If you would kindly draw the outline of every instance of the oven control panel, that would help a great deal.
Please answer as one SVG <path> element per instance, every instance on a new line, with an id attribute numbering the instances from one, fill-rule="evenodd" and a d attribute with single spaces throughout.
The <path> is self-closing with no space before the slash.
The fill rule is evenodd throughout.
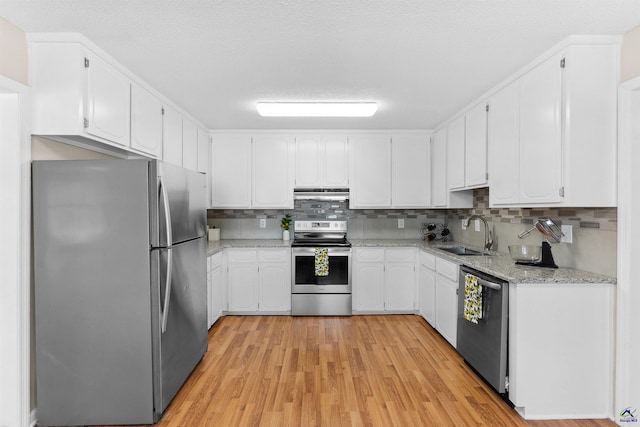
<path id="1" fill-rule="evenodd" d="M 347 221 L 339 221 L 317 220 L 306 220 L 302 221 L 294 221 L 294 231 L 319 231 L 342 232 L 346 232 L 347 228 Z"/>

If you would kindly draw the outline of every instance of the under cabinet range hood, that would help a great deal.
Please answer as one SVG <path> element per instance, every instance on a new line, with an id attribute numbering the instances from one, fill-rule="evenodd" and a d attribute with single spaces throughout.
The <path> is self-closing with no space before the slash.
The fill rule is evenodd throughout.
<path id="1" fill-rule="evenodd" d="M 343 202 L 349 200 L 349 188 L 298 188 L 294 190 L 294 200 L 328 201 Z"/>

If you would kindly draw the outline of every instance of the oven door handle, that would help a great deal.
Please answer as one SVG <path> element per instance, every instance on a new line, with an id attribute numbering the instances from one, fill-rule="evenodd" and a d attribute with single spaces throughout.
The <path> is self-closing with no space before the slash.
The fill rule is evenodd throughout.
<path id="1" fill-rule="evenodd" d="M 351 252 L 351 248 L 330 247 L 328 246 L 318 246 L 318 248 L 327 248 L 330 255 L 338 255 L 342 254 L 349 255 Z M 306 254 L 314 255 L 316 247 L 306 247 L 302 248 L 298 247 L 296 248 L 292 248 L 292 255 L 308 255 Z"/>

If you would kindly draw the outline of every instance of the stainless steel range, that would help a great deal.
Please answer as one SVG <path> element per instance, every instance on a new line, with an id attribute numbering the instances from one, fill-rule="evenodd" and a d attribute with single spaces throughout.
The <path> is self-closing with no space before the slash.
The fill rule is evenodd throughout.
<path id="1" fill-rule="evenodd" d="M 352 301 L 351 244 L 347 239 L 347 221 L 310 220 L 310 221 L 294 221 L 294 239 L 292 243 L 292 315 L 301 316 L 347 316 L 352 314 Z"/>

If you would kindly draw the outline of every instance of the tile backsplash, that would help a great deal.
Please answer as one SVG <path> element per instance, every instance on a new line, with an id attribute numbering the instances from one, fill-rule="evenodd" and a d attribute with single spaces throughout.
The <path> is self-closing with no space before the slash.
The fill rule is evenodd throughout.
<path id="1" fill-rule="evenodd" d="M 556 264 L 612 276 L 616 275 L 617 208 L 489 208 L 489 189 L 474 189 L 474 208 L 441 210 L 421 209 L 372 209 L 352 210 L 348 208 L 348 202 L 323 202 L 297 201 L 293 210 L 266 209 L 208 210 L 209 225 L 221 228 L 221 239 L 282 239 L 280 220 L 287 212 L 295 219 L 326 219 L 349 220 L 348 237 L 353 240 L 358 239 L 421 239 L 421 229 L 425 223 L 447 224 L 453 240 L 476 246 L 482 246 L 485 231 L 461 230 L 461 220 L 473 214 L 483 215 L 489 223 L 495 244 L 492 249 L 507 254 L 509 244 L 539 244 L 544 237 L 539 233 L 533 233 L 525 240 L 517 239 L 519 233 L 532 227 L 535 221 L 541 218 L 550 218 L 560 225 L 573 225 L 573 244 L 561 243 L 552 245 Z M 398 218 L 404 218 L 405 228 L 398 228 Z M 259 228 L 260 219 L 266 219 L 266 228 Z"/>

